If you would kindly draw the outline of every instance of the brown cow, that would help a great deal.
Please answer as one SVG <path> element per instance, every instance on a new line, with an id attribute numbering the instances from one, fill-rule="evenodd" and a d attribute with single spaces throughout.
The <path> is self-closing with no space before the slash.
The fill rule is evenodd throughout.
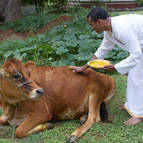
<path id="1" fill-rule="evenodd" d="M 100 73 L 94 71 L 89 69 L 82 73 L 75 73 L 68 69 L 68 66 L 57 67 L 47 66 L 40 66 L 36 67 L 34 61 L 29 61 L 23 65 L 22 65 L 21 61 L 15 58 L 11 58 L 11 59 L 5 62 L 4 63 L 1 69 L 1 101 L 3 113 L 0 117 L 0 124 L 8 123 L 13 124 L 15 119 L 15 113 L 16 115 L 16 123 L 18 126 L 16 130 L 16 135 L 18 138 L 22 138 L 32 133 L 47 129 L 53 126 L 49 123 L 45 122 L 52 121 L 74 119 L 88 114 L 88 117 L 84 124 L 74 131 L 68 141 L 70 142 L 74 142 L 95 123 L 103 119 L 100 115 L 100 108 L 104 101 L 109 100 L 115 92 L 115 85 L 114 80 L 110 77 Z"/>

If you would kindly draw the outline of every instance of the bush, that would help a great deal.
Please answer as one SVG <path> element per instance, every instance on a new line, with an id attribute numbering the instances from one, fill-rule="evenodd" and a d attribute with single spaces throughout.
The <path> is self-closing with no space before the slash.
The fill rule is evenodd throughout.
<path id="1" fill-rule="evenodd" d="M 38 65 L 51 65 L 55 66 L 66 65 L 82 65 L 86 63 L 90 60 L 94 53 L 100 45 L 103 38 L 103 34 L 99 35 L 95 31 L 91 31 L 91 29 L 88 23 L 87 24 L 87 19 L 86 17 L 88 10 L 78 9 L 79 10 L 75 12 L 74 13 L 72 9 L 69 14 L 73 16 L 73 18 L 72 22 L 63 23 L 63 24 L 56 26 L 52 28 L 44 34 L 28 38 L 25 40 L 10 40 L 2 42 L 0 42 L 0 55 L 1 59 L 3 59 L 8 56 L 14 56 L 18 58 L 20 58 L 20 56 L 24 56 L 26 61 L 27 60 L 34 60 L 37 64 Z M 118 47 L 116 47 L 112 51 L 111 50 L 107 56 L 107 60 L 113 61 L 112 62 L 112 63 L 116 63 L 125 58 L 129 55 L 128 53 L 123 51 Z M 43 16 L 44 18 L 44 14 L 41 14 L 41 17 L 38 18 L 44 20 Z M 20 21 L 19 28 L 23 27 L 21 26 L 23 22 L 23 21 Z M 31 22 L 32 25 L 36 25 L 35 23 Z M 31 17 L 31 19 L 35 19 L 35 17 Z M 45 20 L 45 24 L 47 20 L 45 18 Z M 26 28 L 31 24 L 27 25 Z M 15 28 L 18 29 L 17 25 Z"/>

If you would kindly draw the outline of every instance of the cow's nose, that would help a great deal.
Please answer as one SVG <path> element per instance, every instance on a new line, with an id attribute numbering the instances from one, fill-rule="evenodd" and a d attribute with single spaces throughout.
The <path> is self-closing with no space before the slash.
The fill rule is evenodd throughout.
<path id="1" fill-rule="evenodd" d="M 37 95 L 40 96 L 44 94 L 44 90 L 41 88 L 40 88 L 36 90 Z"/>

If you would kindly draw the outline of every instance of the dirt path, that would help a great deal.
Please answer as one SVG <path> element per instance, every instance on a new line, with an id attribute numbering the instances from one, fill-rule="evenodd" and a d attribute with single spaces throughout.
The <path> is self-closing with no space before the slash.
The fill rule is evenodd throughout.
<path id="1" fill-rule="evenodd" d="M 72 17 L 68 16 L 60 16 L 60 17 L 55 20 L 54 20 L 50 22 L 46 25 L 44 27 L 40 28 L 35 32 L 26 32 L 22 33 L 18 32 L 19 33 L 14 33 L 14 30 L 12 29 L 10 29 L 3 31 L 0 30 L 0 41 L 2 41 L 8 39 L 8 38 L 11 39 L 15 38 L 15 37 L 20 39 L 24 39 L 28 37 L 29 36 L 35 35 L 39 33 L 41 33 L 41 34 L 48 30 L 49 28 L 53 26 L 58 25 L 64 22 L 68 22 L 72 21 Z"/>

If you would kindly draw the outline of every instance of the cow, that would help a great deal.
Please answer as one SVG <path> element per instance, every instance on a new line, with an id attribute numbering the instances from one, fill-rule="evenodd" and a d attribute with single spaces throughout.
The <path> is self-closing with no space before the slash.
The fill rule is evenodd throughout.
<path id="1" fill-rule="evenodd" d="M 77 141 L 80 136 L 84 133 L 96 122 L 103 121 L 107 120 L 106 104 L 111 98 L 114 95 L 116 86 L 114 81 L 112 77 L 102 74 L 91 69 L 87 69 L 87 70 L 81 73 L 76 73 L 69 69 L 69 66 L 36 66 L 33 61 L 28 61 L 23 65 L 22 61 L 15 58 L 10 58 L 9 60 L 5 61 L 0 70 L 1 104 L 2 110 L 2 114 L 0 117 L 0 124 L 9 124 L 13 125 L 15 121 L 17 126 L 16 131 L 16 135 L 19 139 L 27 136 L 33 133 L 53 128 L 53 124 L 50 123 L 50 121 L 59 121 L 80 118 L 82 125 L 78 128 L 72 133 L 67 141 L 71 143 Z"/>

